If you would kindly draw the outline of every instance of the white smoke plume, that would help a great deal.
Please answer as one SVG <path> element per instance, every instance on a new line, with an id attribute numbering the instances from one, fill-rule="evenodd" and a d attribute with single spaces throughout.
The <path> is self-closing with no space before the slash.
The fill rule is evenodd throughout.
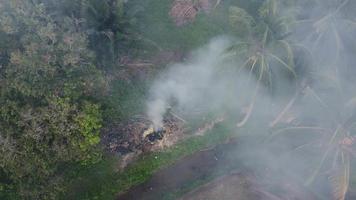
<path id="1" fill-rule="evenodd" d="M 221 80 L 217 79 L 218 68 L 222 65 L 222 55 L 224 50 L 228 47 L 230 40 L 224 38 L 220 38 L 214 40 L 207 46 L 193 53 L 192 58 L 185 63 L 172 65 L 167 72 L 163 73 L 159 79 L 154 83 L 151 89 L 151 98 L 147 105 L 148 110 L 147 114 L 154 124 L 155 127 L 162 127 L 162 122 L 163 116 L 167 108 L 174 102 L 178 108 L 183 110 L 196 109 L 196 108 L 208 105 L 210 107 L 220 106 L 223 98 L 226 94 L 223 94 L 226 89 L 221 90 L 227 80 Z"/>

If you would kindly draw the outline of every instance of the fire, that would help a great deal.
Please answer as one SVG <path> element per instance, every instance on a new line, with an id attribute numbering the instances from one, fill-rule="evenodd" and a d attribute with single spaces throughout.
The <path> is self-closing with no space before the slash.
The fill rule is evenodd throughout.
<path id="1" fill-rule="evenodd" d="M 144 137 L 142 138 L 145 138 L 153 134 L 157 134 L 160 135 L 165 132 L 165 128 L 163 127 L 158 128 L 154 128 L 152 125 L 151 127 L 144 131 L 142 136 Z"/>
<path id="2" fill-rule="evenodd" d="M 151 127 L 144 131 L 143 134 L 143 138 L 145 138 L 149 135 L 155 132 L 155 130 L 151 125 Z"/>

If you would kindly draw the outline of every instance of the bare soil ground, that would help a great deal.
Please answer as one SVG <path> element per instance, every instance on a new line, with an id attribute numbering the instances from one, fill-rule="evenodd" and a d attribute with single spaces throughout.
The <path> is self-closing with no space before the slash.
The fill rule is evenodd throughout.
<path id="1" fill-rule="evenodd" d="M 180 200 L 216 200 L 220 199 L 229 200 L 284 200 L 288 199 L 293 200 L 315 200 L 319 198 L 310 193 L 300 186 L 296 184 L 291 183 L 292 181 L 281 183 L 278 187 L 278 193 L 272 193 L 271 188 L 262 185 L 256 178 L 253 174 L 243 173 L 232 173 L 225 176 L 219 178 L 198 188 L 187 194 L 183 196 Z M 276 183 L 272 183 L 268 186 L 274 185 Z"/>
<path id="2" fill-rule="evenodd" d="M 237 199 L 242 200 L 255 200 L 259 199 L 268 200 L 268 197 L 253 189 L 253 185 L 249 181 L 247 177 L 240 173 L 234 173 L 220 178 L 196 189 L 189 193 L 183 196 L 180 200 L 214 200 L 216 199 L 233 200 Z"/>

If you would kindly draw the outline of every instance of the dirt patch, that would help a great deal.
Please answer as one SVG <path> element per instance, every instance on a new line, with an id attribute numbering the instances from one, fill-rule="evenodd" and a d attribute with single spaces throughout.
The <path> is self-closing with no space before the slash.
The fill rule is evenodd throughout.
<path id="1" fill-rule="evenodd" d="M 246 176 L 241 173 L 233 173 L 226 176 L 222 177 L 195 190 L 183 196 L 180 200 L 214 200 L 218 199 L 231 200 L 271 200 L 268 196 L 255 190 L 253 185 Z"/>

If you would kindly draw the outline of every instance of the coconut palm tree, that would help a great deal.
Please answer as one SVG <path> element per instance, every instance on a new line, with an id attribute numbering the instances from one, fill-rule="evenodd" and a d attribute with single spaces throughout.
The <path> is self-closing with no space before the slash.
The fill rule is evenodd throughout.
<path id="1" fill-rule="evenodd" d="M 240 60 L 242 64 L 238 66 L 238 72 L 244 71 L 248 71 L 249 81 L 254 74 L 256 77 L 257 81 L 250 104 L 242 121 L 237 124 L 239 127 L 244 125 L 248 120 L 252 112 L 261 87 L 264 85 L 273 90 L 273 82 L 285 75 L 296 79 L 297 75 L 295 68 L 294 52 L 297 47 L 291 43 L 288 37 L 290 29 L 287 24 L 293 17 L 280 17 L 278 10 L 278 2 L 275 0 L 267 0 L 260 8 L 258 17 L 254 17 L 248 14 L 244 9 L 237 7 L 230 7 L 230 22 L 234 28 L 236 26 L 237 35 L 240 39 L 240 41 L 230 46 L 226 51 L 226 56 L 232 56 L 238 60 Z"/>

